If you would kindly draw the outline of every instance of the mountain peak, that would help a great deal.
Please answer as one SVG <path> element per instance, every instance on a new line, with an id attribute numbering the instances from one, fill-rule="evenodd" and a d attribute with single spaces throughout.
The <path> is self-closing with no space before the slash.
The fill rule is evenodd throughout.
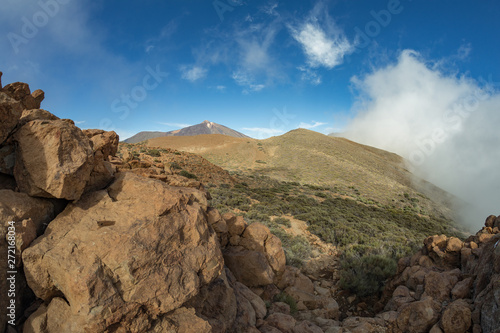
<path id="1" fill-rule="evenodd" d="M 221 134 L 234 137 L 243 137 L 247 138 L 247 136 L 241 133 L 219 124 L 206 120 L 199 124 L 186 127 L 178 130 L 167 132 L 142 132 L 138 133 L 132 137 L 125 140 L 126 143 L 135 143 L 154 138 L 158 137 L 169 136 L 189 136 L 205 134 Z"/>

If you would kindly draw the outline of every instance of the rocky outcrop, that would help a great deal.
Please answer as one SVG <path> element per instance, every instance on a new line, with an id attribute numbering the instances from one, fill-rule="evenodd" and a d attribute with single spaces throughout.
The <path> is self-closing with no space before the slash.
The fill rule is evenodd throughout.
<path id="1" fill-rule="evenodd" d="M 146 179 L 130 173 L 121 173 L 107 190 L 95 192 L 83 196 L 78 202 L 68 205 L 64 211 L 50 223 L 44 235 L 36 240 L 31 247 L 24 251 L 23 258 L 28 283 L 36 295 L 50 304 L 54 297 L 63 297 L 68 302 L 63 327 L 71 328 L 67 332 L 103 332 L 107 330 L 136 326 L 134 332 L 147 332 L 151 327 L 151 323 L 178 308 L 191 298 L 197 295 L 201 287 L 208 284 L 220 275 L 222 267 L 222 255 L 213 232 L 206 222 L 205 213 L 193 190 L 172 188 L 157 180 Z"/>
<path id="2" fill-rule="evenodd" d="M 16 126 L 22 113 L 22 105 L 17 101 L 2 91 L 0 91 L 0 144 L 4 143 Z"/>
<path id="3" fill-rule="evenodd" d="M 497 332 L 500 325 L 500 299 L 496 296 L 500 294 L 500 241 L 500 233 L 495 221 L 499 218 L 491 216 L 486 219 L 484 228 L 475 235 L 468 238 L 464 242 L 454 237 L 434 236 L 425 239 L 423 248 L 412 257 L 400 259 L 398 274 L 387 286 L 385 292 L 385 299 L 388 300 L 385 309 L 388 319 L 390 332 Z M 395 312 L 395 316 L 389 314 Z"/>
<path id="4" fill-rule="evenodd" d="M 20 291 L 16 295 L 16 313 L 22 313 L 22 309 L 28 306 L 32 299 L 32 295 L 30 289 L 26 287 L 26 280 L 22 271 L 21 253 L 29 246 L 34 239 L 42 233 L 48 222 L 53 219 L 58 210 L 58 204 L 46 199 L 33 198 L 24 193 L 19 193 L 4 188 L 0 193 L 0 253 L 4 259 L 0 261 L 0 270 L 2 273 L 0 281 L 0 292 L 2 296 L 0 299 L 0 307 L 6 310 L 9 300 L 7 297 L 7 291 L 10 287 L 5 275 L 7 271 L 17 271 L 15 278 L 16 290 Z M 6 266 L 13 262 L 8 262 L 8 236 L 15 235 L 15 262 L 16 268 Z M 4 330 L 7 320 L 7 316 L 0 316 L 0 333 Z M 9 235 L 9 225 L 14 232 Z"/>
<path id="5" fill-rule="evenodd" d="M 116 153 L 118 142 L 118 136 L 113 132 L 107 132 L 100 130 L 88 130 L 84 133 L 70 120 L 62 120 L 45 110 L 40 109 L 40 104 L 44 97 L 43 91 L 39 90 L 31 93 L 28 84 L 18 82 L 7 85 L 0 90 L 0 172 L 14 176 L 19 189 L 31 196 L 72 200 L 77 200 L 85 192 L 98 190 L 109 184 L 113 178 L 114 170 L 108 160 L 108 156 Z"/>
<path id="6" fill-rule="evenodd" d="M 16 142 L 16 161 L 14 169 L 14 175 L 20 190 L 32 196 L 55 198 L 61 198 L 69 200 L 78 200 L 83 193 L 93 167 L 93 152 L 88 138 L 71 122 L 63 120 L 33 120 L 24 125 L 15 133 L 14 138 Z"/>
<path id="7" fill-rule="evenodd" d="M 238 281 L 248 286 L 253 287 L 267 285 L 277 282 L 278 277 L 282 274 L 285 268 L 286 260 L 284 251 L 281 245 L 281 241 L 274 235 L 272 235 L 268 228 L 259 223 L 255 223 L 248 225 L 241 216 L 236 216 L 232 214 L 225 214 L 221 217 L 216 215 L 211 216 L 210 222 L 218 232 L 219 239 L 223 243 L 229 242 L 224 251 L 224 255 L 225 263 L 233 273 Z"/>

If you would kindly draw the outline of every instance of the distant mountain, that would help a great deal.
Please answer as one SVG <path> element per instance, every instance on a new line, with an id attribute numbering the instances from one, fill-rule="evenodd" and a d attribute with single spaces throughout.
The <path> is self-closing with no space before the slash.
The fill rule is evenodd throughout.
<path id="1" fill-rule="evenodd" d="M 206 120 L 202 122 L 202 123 L 177 130 L 166 132 L 159 132 L 143 131 L 123 141 L 126 143 L 136 143 L 151 139 L 160 137 L 173 136 L 192 136 L 206 134 L 220 134 L 229 136 L 234 137 L 243 138 L 247 138 L 249 137 L 239 132 L 222 125 Z"/>

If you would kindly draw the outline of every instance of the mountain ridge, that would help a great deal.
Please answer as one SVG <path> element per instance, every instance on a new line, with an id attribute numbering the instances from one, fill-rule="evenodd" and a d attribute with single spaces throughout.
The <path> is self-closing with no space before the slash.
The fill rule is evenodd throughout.
<path id="1" fill-rule="evenodd" d="M 181 129 L 174 130 L 166 132 L 156 131 L 142 131 L 127 139 L 122 142 L 129 143 L 136 143 L 159 137 L 178 136 L 192 136 L 206 134 L 220 134 L 229 136 L 233 137 L 250 138 L 244 134 L 234 130 L 228 127 L 206 120 L 205 119 L 202 123 L 195 125 L 185 127 Z"/>

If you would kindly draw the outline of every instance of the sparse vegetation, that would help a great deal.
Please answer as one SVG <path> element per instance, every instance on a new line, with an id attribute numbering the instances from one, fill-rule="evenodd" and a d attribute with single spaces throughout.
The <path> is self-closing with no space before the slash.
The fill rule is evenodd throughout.
<path id="1" fill-rule="evenodd" d="M 198 178 L 197 176 L 185 170 L 181 170 L 183 171 L 180 171 L 179 175 L 180 175 L 187 178 L 192 179 L 193 179 L 197 180 Z"/>
<path id="2" fill-rule="evenodd" d="M 152 150 L 148 150 L 147 149 L 146 154 L 151 156 L 154 157 L 159 157 L 161 156 L 161 152 L 157 149 L 150 149 Z"/>
<path id="3" fill-rule="evenodd" d="M 282 302 L 288 304 L 290 307 L 290 313 L 293 315 L 297 313 L 297 306 L 296 302 L 293 297 L 290 296 L 290 295 L 283 291 L 275 296 L 274 299 L 275 302 Z"/>
<path id="4" fill-rule="evenodd" d="M 398 259 L 414 252 L 419 248 L 423 239 L 431 234 L 446 234 L 455 236 L 452 221 L 432 216 L 421 216 L 411 205 L 419 202 L 415 198 L 402 196 L 407 204 L 403 208 L 386 205 L 357 195 L 358 190 L 354 187 L 350 188 L 351 194 L 350 198 L 345 198 L 345 192 L 339 193 L 339 188 L 307 184 L 301 185 L 297 182 L 285 182 L 262 176 L 254 173 L 251 178 L 239 174 L 239 178 L 245 185 L 211 187 L 212 204 L 222 212 L 235 211 L 244 216 L 248 223 L 259 222 L 269 227 L 272 233 L 281 239 L 287 259 L 287 263 L 300 267 L 304 260 L 311 258 L 312 248 L 306 238 L 289 235 L 285 229 L 291 226 L 290 219 L 283 216 L 287 215 L 307 223 L 309 231 L 324 241 L 334 245 L 341 250 L 341 283 L 343 287 L 361 296 L 377 293 L 382 289 L 386 279 L 394 274 Z"/>

